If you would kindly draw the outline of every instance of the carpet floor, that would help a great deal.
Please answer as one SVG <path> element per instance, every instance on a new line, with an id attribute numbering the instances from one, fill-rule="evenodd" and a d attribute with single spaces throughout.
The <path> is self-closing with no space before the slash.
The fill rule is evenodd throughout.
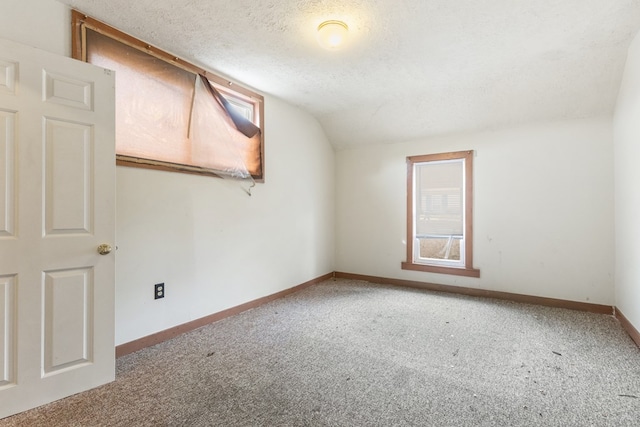
<path id="1" fill-rule="evenodd" d="M 640 426 L 640 351 L 613 316 L 344 280 L 330 280 L 257 308 L 118 359 L 115 382 L 0 421 L 1 426 L 459 426 Z"/>

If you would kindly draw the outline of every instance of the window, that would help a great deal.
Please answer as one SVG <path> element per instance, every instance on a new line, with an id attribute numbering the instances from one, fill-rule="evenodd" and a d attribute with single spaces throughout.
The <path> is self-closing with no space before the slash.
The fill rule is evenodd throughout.
<path id="1" fill-rule="evenodd" d="M 473 151 L 465 151 L 428 155 L 407 157 L 407 261 L 402 263 L 402 269 L 477 277 L 480 272 L 473 268 L 472 246 L 472 167 Z"/>
<path id="2" fill-rule="evenodd" d="M 264 180 L 263 96 L 197 67 L 78 12 L 73 10 L 73 57 L 116 71 L 116 160 L 119 165 L 150 168 L 218 176 L 248 177 L 260 181 Z"/>

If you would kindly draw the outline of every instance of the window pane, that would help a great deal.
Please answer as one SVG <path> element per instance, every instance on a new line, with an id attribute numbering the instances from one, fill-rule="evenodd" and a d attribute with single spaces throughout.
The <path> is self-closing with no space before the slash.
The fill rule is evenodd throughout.
<path id="1" fill-rule="evenodd" d="M 465 260 L 460 248 L 464 241 L 464 160 L 460 159 L 453 160 L 424 162 L 415 164 L 415 209 L 414 213 L 415 223 L 415 261 L 420 263 L 453 264 L 460 264 Z"/>
<path id="2" fill-rule="evenodd" d="M 241 100 L 231 97 L 225 94 L 223 94 L 236 113 L 240 115 L 249 121 L 253 122 L 253 106 L 250 104 Z"/>
<path id="3" fill-rule="evenodd" d="M 191 164 L 190 143 L 187 134 L 194 88 L 195 75 L 138 50 L 93 31 L 87 29 L 87 61 L 94 64 L 116 71 L 116 154 L 175 163 Z"/>
<path id="4" fill-rule="evenodd" d="M 138 164 L 166 165 L 178 169 L 183 165 L 225 176 L 263 179 L 262 133 L 259 125 L 254 121 L 261 121 L 260 101 L 244 93 L 238 93 L 226 88 L 220 93 L 214 89 L 202 89 L 199 75 L 123 42 L 86 27 L 86 61 L 116 71 L 116 153 L 120 160 L 135 159 L 133 163 Z"/>
<path id="5" fill-rule="evenodd" d="M 419 242 L 419 258 L 441 260 L 448 260 L 457 261 L 461 260 L 461 254 L 460 250 L 462 239 L 458 239 L 451 237 L 430 237 L 418 238 Z"/>
<path id="6" fill-rule="evenodd" d="M 416 212 L 416 236 L 453 236 L 462 237 L 464 228 L 464 220 L 463 216 L 464 210 L 464 160 L 454 160 L 453 161 L 433 162 L 416 164 Z"/>
<path id="7" fill-rule="evenodd" d="M 252 174 L 260 170 L 260 153 L 256 148 L 260 147 L 260 137 L 259 133 L 250 138 L 237 130 L 232 120 L 224 111 L 222 105 L 209 94 L 202 79 L 198 76 L 193 104 L 193 109 L 190 133 L 192 162 L 202 166 L 223 172 L 228 175 L 239 177 L 245 176 L 248 172 Z"/>

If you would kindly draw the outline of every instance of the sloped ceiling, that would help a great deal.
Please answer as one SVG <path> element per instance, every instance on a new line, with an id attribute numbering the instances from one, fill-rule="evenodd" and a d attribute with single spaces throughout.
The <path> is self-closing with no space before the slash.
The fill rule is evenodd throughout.
<path id="1" fill-rule="evenodd" d="M 533 121 L 578 118 L 612 114 L 630 41 L 640 29 L 640 0 L 266 0 L 260 1 L 238 0 L 60 0 L 65 4 L 156 46 L 267 94 L 277 96 L 312 113 L 319 120 L 331 142 L 338 149 L 367 144 L 391 143 L 454 132 L 479 130 Z M 325 51 L 316 44 L 315 31 L 319 23 L 330 18 L 344 20 L 351 30 L 348 44 L 340 51 Z"/>

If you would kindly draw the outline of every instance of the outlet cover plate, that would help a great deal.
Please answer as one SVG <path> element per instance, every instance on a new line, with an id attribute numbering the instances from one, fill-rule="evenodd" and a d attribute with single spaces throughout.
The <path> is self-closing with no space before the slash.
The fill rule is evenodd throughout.
<path id="1" fill-rule="evenodd" d="M 165 285 L 164 283 L 154 284 L 154 299 L 159 299 L 164 298 L 165 294 Z"/>

